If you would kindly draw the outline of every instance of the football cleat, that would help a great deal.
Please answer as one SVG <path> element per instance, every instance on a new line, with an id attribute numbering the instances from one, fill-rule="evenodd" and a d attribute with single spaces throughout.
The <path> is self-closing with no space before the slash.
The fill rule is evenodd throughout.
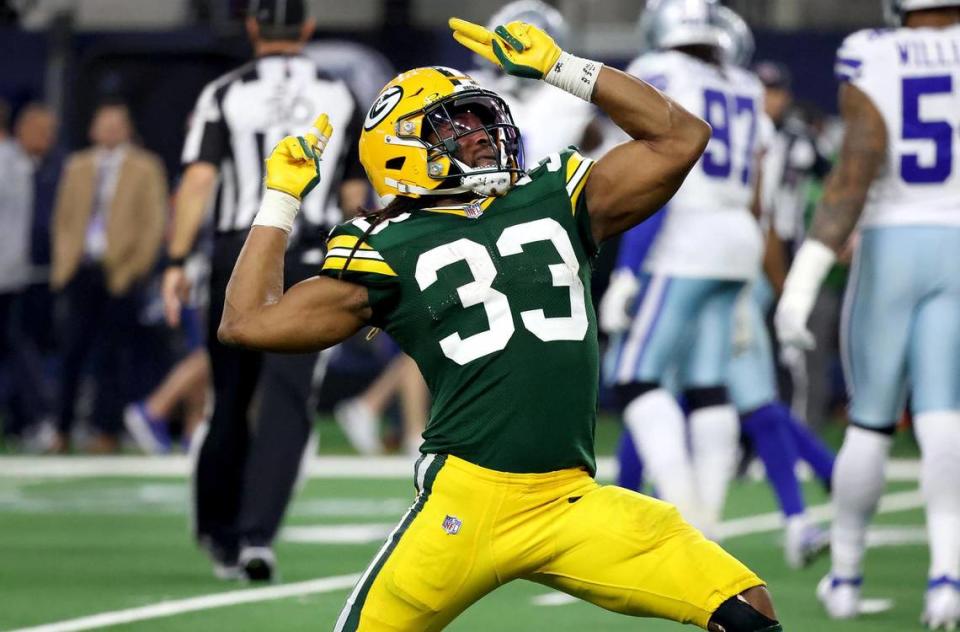
<path id="1" fill-rule="evenodd" d="M 201 536 L 198 540 L 199 545 L 210 557 L 213 567 L 213 573 L 216 578 L 226 581 L 233 581 L 242 579 L 244 575 L 237 558 L 237 552 L 235 548 L 229 550 L 214 543 L 206 536 Z"/>
<path id="2" fill-rule="evenodd" d="M 925 600 L 924 611 L 920 621 L 930 630 L 956 630 L 960 621 L 960 580 L 945 576 L 929 579 Z"/>
<path id="3" fill-rule="evenodd" d="M 828 573 L 819 583 L 817 587 L 817 596 L 831 619 L 848 619 L 856 617 L 860 610 L 860 602 L 862 577 L 848 578 L 840 578 Z"/>
<path id="4" fill-rule="evenodd" d="M 172 443 L 166 424 L 151 417 L 142 402 L 138 402 L 126 406 L 123 412 L 124 423 L 126 428 L 140 449 L 147 454 L 165 454 L 170 452 Z"/>
<path id="5" fill-rule="evenodd" d="M 789 568 L 796 569 L 805 568 L 820 556 L 829 551 L 830 541 L 830 532 L 814 524 L 799 524 L 795 527 L 789 523 L 785 535 L 784 550 L 785 560 Z"/>
<path id="6" fill-rule="evenodd" d="M 250 582 L 270 582 L 275 579 L 276 571 L 276 558 L 271 548 L 267 546 L 244 546 L 241 550 L 239 556 L 239 566 L 242 570 L 243 577 Z"/>
<path id="7" fill-rule="evenodd" d="M 383 446 L 380 436 L 380 420 L 366 404 L 359 400 L 353 399 L 341 402 L 335 406 L 333 413 L 336 421 L 344 433 L 352 447 L 362 455 L 375 455 L 383 452 Z"/>

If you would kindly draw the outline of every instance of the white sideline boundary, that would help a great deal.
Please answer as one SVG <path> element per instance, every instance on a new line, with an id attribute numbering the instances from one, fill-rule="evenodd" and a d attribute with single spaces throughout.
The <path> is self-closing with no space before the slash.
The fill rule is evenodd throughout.
<path id="1" fill-rule="evenodd" d="M 66 479 L 100 477 L 142 477 L 177 478 L 189 476 L 191 469 L 190 459 L 184 455 L 169 456 L 0 456 L 0 478 Z M 319 456 L 311 459 L 306 465 L 306 477 L 317 479 L 337 479 L 350 478 L 373 479 L 413 479 L 414 459 L 404 456 Z M 891 459 L 887 466 L 888 481 L 915 481 L 919 479 L 920 464 L 918 459 Z M 597 458 L 597 478 L 606 481 L 615 480 L 618 470 L 616 460 L 611 457 Z"/>
<path id="2" fill-rule="evenodd" d="M 18 629 L 11 632 L 76 632 L 171 616 L 191 612 L 249 603 L 260 602 L 335 591 L 352 587 L 360 577 L 360 573 L 350 575 L 336 576 L 277 586 L 231 591 L 177 600 L 164 601 L 147 606 L 107 612 L 95 615 L 32 627 Z"/>

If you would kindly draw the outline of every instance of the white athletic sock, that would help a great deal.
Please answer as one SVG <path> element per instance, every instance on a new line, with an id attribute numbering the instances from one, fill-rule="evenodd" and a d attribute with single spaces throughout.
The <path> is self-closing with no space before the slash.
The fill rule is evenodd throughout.
<path id="1" fill-rule="evenodd" d="M 722 404 L 697 409 L 691 412 L 689 416 L 693 461 L 697 487 L 706 521 L 706 530 L 712 533 L 721 519 L 728 487 L 735 472 L 737 460 L 739 432 L 739 420 L 735 408 L 729 404 Z"/>
<path id="2" fill-rule="evenodd" d="M 699 506 L 692 467 L 687 453 L 683 413 L 673 396 L 664 389 L 655 389 L 636 398 L 624 409 L 624 420 L 647 470 L 662 499 L 676 505 L 682 516 L 696 526 L 699 521 Z"/>
<path id="3" fill-rule="evenodd" d="M 931 559 L 929 577 L 934 578 L 946 575 L 957 580 L 960 575 L 960 411 L 938 411 L 917 414 L 913 425 L 921 448 L 922 458 L 921 485 L 926 505 L 926 517 Z"/>
<path id="4" fill-rule="evenodd" d="M 852 578 L 861 576 L 865 546 L 867 526 L 874 513 L 885 485 L 885 467 L 892 439 L 886 435 L 854 426 L 849 426 L 834 466 L 832 503 L 835 514 L 831 530 L 831 543 L 832 573 L 835 577 Z"/>

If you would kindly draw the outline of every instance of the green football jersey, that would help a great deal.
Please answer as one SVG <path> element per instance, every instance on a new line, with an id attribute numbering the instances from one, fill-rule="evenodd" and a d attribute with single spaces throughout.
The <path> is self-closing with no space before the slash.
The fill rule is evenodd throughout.
<path id="1" fill-rule="evenodd" d="M 376 226 L 357 249 L 357 243 L 371 224 L 359 217 L 333 230 L 321 274 L 367 286 L 374 315 L 372 323 L 384 329 L 417 362 L 432 395 L 432 407 L 422 451 L 451 454 L 481 466 L 504 472 L 543 472 L 581 466 L 595 472 L 593 445 L 598 392 L 598 347 L 596 317 L 590 298 L 591 266 L 596 250 L 582 193 L 593 163 L 572 148 L 543 160 L 502 197 L 481 199 L 464 205 L 426 208 L 402 214 Z"/>

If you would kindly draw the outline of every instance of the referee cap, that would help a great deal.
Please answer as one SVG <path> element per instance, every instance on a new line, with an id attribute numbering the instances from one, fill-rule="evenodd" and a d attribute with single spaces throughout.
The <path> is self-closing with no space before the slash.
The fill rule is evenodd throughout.
<path id="1" fill-rule="evenodd" d="M 250 0 L 248 11 L 248 16 L 254 19 L 259 25 L 261 38 L 273 40 L 295 40 L 299 38 L 302 26 L 308 17 L 307 9 L 305 0 Z"/>

